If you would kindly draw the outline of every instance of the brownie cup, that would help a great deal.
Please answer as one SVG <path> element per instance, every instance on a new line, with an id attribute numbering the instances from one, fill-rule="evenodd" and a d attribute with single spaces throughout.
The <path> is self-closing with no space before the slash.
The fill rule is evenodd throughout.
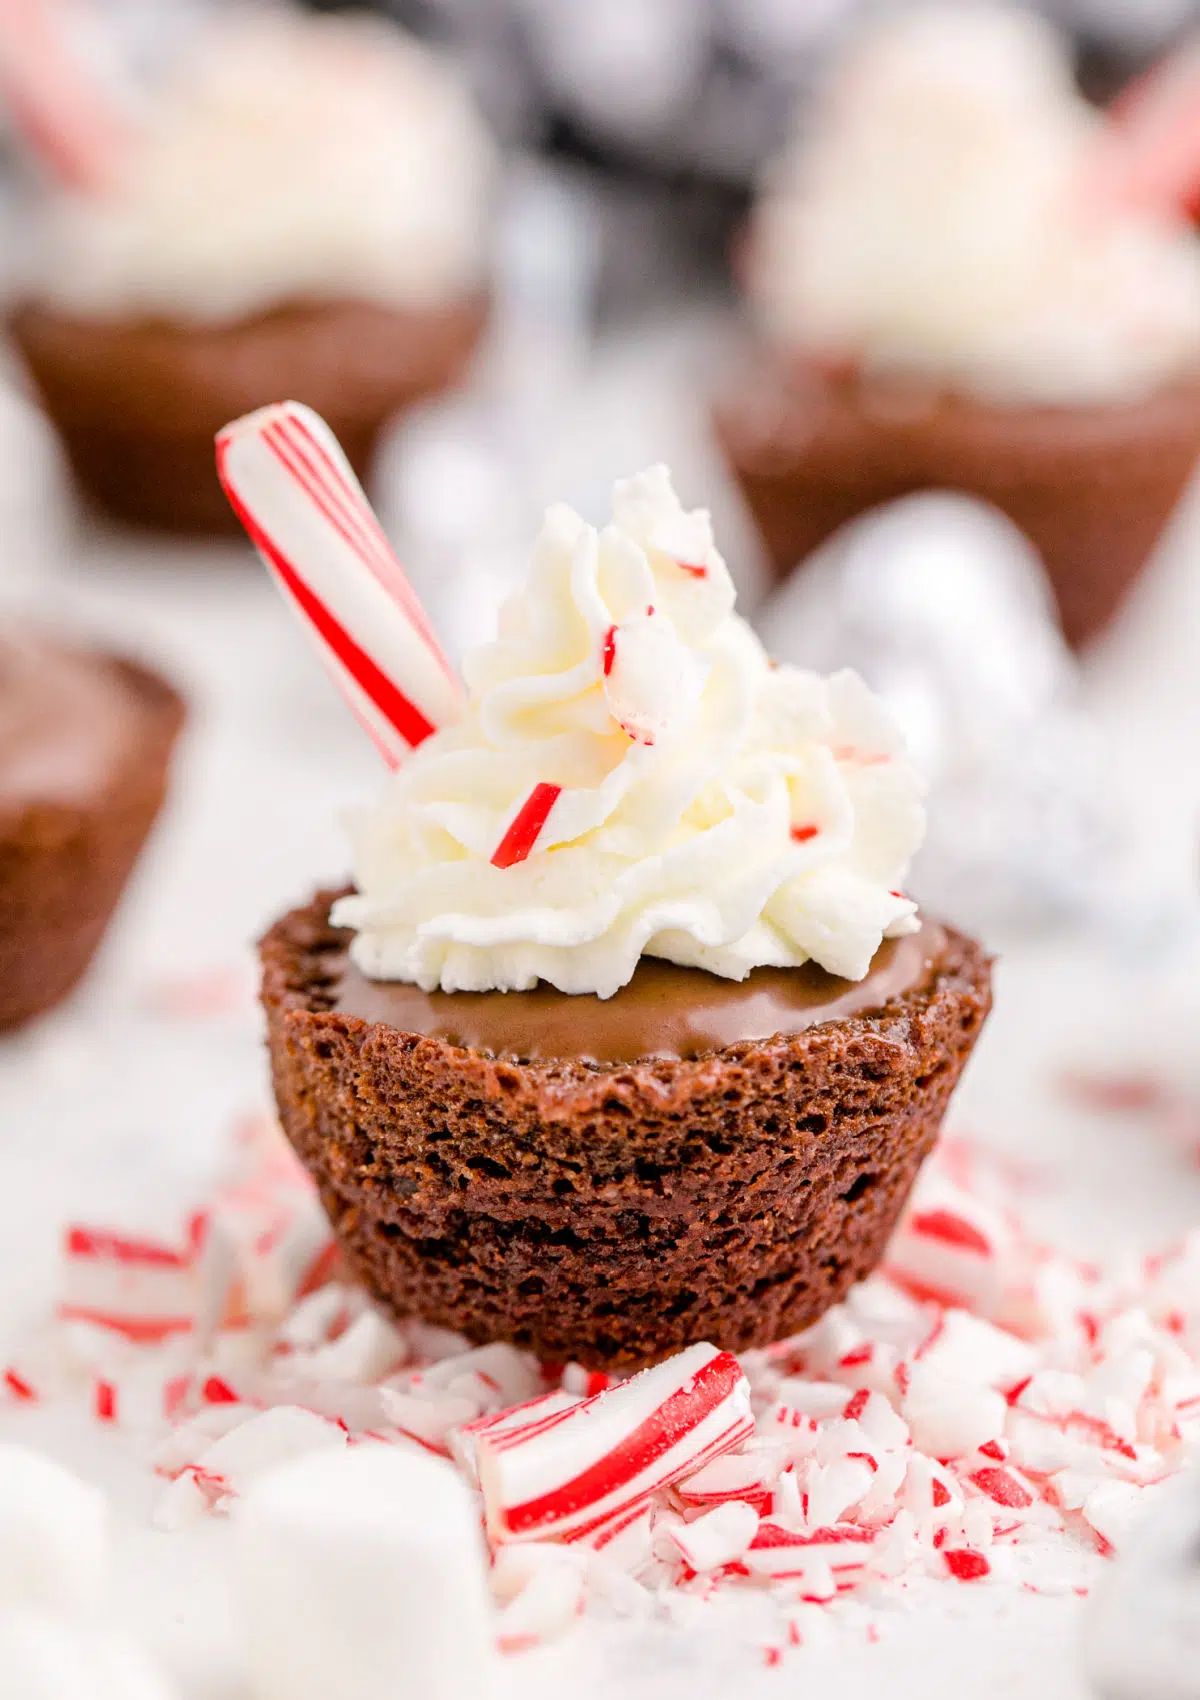
<path id="1" fill-rule="evenodd" d="M 1080 646 L 1110 622 L 1156 545 L 1191 475 L 1200 447 L 1200 377 L 1135 401 L 1074 406 L 997 405 L 913 383 L 873 381 L 765 357 L 715 407 L 715 430 L 778 575 L 787 574 L 840 526 L 872 507 L 923 489 L 953 489 L 992 503 L 1024 530 L 1043 558 L 1068 641 Z"/>
<path id="2" fill-rule="evenodd" d="M 479 295 L 438 307 L 405 310 L 362 301 L 296 302 L 235 321 L 210 324 L 161 318 L 92 318 L 29 301 L 17 307 L 10 318 L 11 332 L 64 446 L 80 487 L 96 505 L 124 521 L 181 532 L 235 533 L 239 526 L 211 473 L 213 438 L 225 422 L 258 406 L 265 395 L 301 394 L 329 421 L 359 475 L 365 475 L 382 430 L 397 413 L 457 383 L 471 359 L 486 320 L 486 301 Z"/>
<path id="3" fill-rule="evenodd" d="M 162 802 L 171 752 L 183 718 L 182 700 L 163 679 L 128 660 L 96 651 L 64 647 L 32 636 L 0 639 L 0 1028 L 10 1028 L 54 1006 L 79 980 L 95 953 Z"/>
<path id="4" fill-rule="evenodd" d="M 350 1267 L 387 1310 L 456 1329 L 475 1341 L 508 1339 L 548 1359 L 631 1367 L 705 1338 L 733 1350 L 761 1346 L 809 1325 L 877 1264 L 990 1006 L 990 960 L 977 944 L 936 922 L 882 946 L 863 982 L 838 980 L 816 967 L 757 970 L 743 983 L 647 960 L 611 1001 L 554 992 L 425 994 L 412 985 L 365 980 L 348 956 L 351 934 L 330 924 L 330 891 L 282 918 L 262 940 L 263 992 L 275 1089 L 284 1129 L 317 1185 Z"/>

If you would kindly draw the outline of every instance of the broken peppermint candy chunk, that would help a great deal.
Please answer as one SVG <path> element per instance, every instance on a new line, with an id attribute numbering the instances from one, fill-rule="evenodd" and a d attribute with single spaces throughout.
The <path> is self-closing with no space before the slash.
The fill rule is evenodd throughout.
<path id="1" fill-rule="evenodd" d="M 494 1542 L 559 1538 L 580 1532 L 699 1470 L 707 1462 L 747 1440 L 753 1431 L 748 1384 L 735 1357 L 701 1343 L 552 1417 L 498 1433 L 485 1431 L 478 1438 L 478 1466 L 489 1531 Z"/>

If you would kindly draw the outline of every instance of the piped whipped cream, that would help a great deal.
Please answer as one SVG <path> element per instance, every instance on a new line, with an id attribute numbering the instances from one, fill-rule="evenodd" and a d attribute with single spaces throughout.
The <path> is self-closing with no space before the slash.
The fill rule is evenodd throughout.
<path id="1" fill-rule="evenodd" d="M 1105 199 L 1094 173 L 1107 122 L 1076 92 L 1065 47 L 1049 25 L 1022 9 L 955 5 L 902 9 L 862 37 L 835 71 L 810 124 L 769 173 L 754 217 L 749 263 L 750 291 L 769 335 L 783 344 L 855 364 L 869 373 L 926 377 L 1002 402 L 1084 403 L 1135 398 L 1200 367 L 1200 245 L 1182 217 L 1152 216 Z"/>
<path id="2" fill-rule="evenodd" d="M 526 990 L 541 980 L 569 993 L 615 994 L 646 955 L 740 980 L 757 967 L 816 963 L 839 977 L 862 979 L 883 939 L 916 930 L 916 905 L 902 892 L 907 867 L 925 832 L 921 786 L 890 716 L 855 673 L 821 676 L 773 663 L 734 606 L 734 588 L 704 511 L 684 511 L 662 466 L 615 485 L 612 522 L 599 531 L 565 505 L 548 510 L 526 584 L 502 609 L 497 636 L 467 656 L 467 701 L 461 720 L 426 739 L 392 778 L 380 803 L 353 825 L 357 893 L 337 903 L 333 920 L 356 930 L 350 954 L 365 975 L 448 991 Z"/>
<path id="3" fill-rule="evenodd" d="M 473 291 L 481 280 L 495 155 L 484 125 L 449 65 L 396 27 L 363 14 L 322 18 L 269 5 L 201 27 L 198 37 L 145 100 L 138 137 L 119 179 L 106 195 L 52 193 L 41 213 L 28 266 L 30 292 L 65 309 L 96 316 L 146 313 L 215 321 L 247 315 L 290 300 L 362 299 L 396 307 L 431 307 Z"/>

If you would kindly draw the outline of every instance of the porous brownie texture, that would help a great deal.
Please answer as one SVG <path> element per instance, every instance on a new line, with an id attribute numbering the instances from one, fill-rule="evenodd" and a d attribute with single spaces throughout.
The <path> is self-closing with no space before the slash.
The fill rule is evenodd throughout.
<path id="1" fill-rule="evenodd" d="M 85 802 L 16 802 L 0 809 L 0 1029 L 12 1028 L 56 1005 L 73 987 L 90 965 L 164 798 L 171 752 L 185 715 L 182 700 L 166 680 L 130 661 L 113 656 L 107 661 L 122 688 L 129 690 L 137 701 L 139 732 L 101 793 Z"/>
<path id="2" fill-rule="evenodd" d="M 875 383 L 763 357 L 719 401 L 714 412 L 715 431 L 779 576 L 787 573 L 845 523 L 871 508 L 922 489 L 957 489 L 995 505 L 1027 534 L 1044 560 L 1068 641 L 1080 646 L 1110 623 L 1160 538 L 1200 454 L 1200 378 L 1130 403 L 1068 407 L 1001 406 L 908 383 Z"/>
<path id="3" fill-rule="evenodd" d="M 277 922 L 261 942 L 264 1002 L 275 1091 L 284 1130 L 312 1176 L 351 1268 L 387 1310 L 456 1329 L 474 1341 L 509 1340 L 552 1360 L 603 1366 L 635 1366 L 704 1338 L 734 1350 L 763 1345 L 809 1325 L 877 1264 L 990 1006 L 990 961 L 978 945 L 953 931 L 924 983 L 872 1014 L 684 1059 L 650 1058 L 627 1066 L 504 1059 L 362 1020 L 330 1007 L 350 935 L 329 925 L 330 891 Z"/>
<path id="4" fill-rule="evenodd" d="M 221 426 L 268 401 L 300 398 L 326 418 L 360 477 L 367 473 L 381 430 L 396 414 L 460 380 L 486 323 L 486 302 L 479 297 L 436 308 L 402 311 L 364 302 L 292 303 L 244 320 L 214 324 L 153 319 L 89 320 L 32 302 L 18 306 L 10 318 L 10 330 L 64 444 L 78 483 L 90 500 L 119 519 L 176 532 L 237 533 L 240 529 L 213 472 L 213 440 Z"/>

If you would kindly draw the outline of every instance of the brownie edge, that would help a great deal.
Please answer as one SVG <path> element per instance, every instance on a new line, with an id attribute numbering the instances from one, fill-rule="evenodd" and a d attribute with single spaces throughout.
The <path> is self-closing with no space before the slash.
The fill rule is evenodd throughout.
<path id="1" fill-rule="evenodd" d="M 184 701 L 164 678 L 130 660 L 110 654 L 103 661 L 137 704 L 137 729 L 99 796 L 76 803 L 27 802 L 0 809 L 0 1030 L 14 1027 L 58 1004 L 84 975 L 103 937 L 165 797 L 171 753 L 185 718 Z"/>
<path id="2" fill-rule="evenodd" d="M 874 1012 L 683 1059 L 654 1057 L 632 1064 L 516 1062 L 332 1011 L 330 990 L 350 936 L 328 922 L 332 891 L 279 919 L 261 941 L 262 992 L 276 1100 L 286 1135 L 313 1177 L 349 1265 L 385 1309 L 457 1330 L 476 1342 L 499 1339 L 530 1348 L 545 1359 L 611 1367 L 642 1364 L 703 1338 L 733 1350 L 765 1345 L 811 1324 L 877 1264 L 990 1007 L 990 958 L 974 941 L 952 930 L 923 982 Z"/>

